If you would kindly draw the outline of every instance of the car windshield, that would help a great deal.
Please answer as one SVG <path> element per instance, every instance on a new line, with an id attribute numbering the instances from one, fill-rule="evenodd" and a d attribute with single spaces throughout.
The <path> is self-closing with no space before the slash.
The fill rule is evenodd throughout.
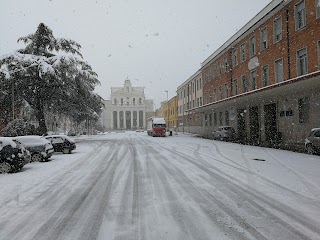
<path id="1" fill-rule="evenodd" d="M 87 240 L 153 240 L 164 239 L 273 240 L 278 239 L 303 240 L 320 239 L 320 121 L 320 0 L 230 0 L 226 1 L 138 0 L 2 0 L 1 4 L 0 25 L 0 151 L 3 146 L 11 150 L 0 156 L 0 240 L 80 239 Z M 14 141 L 23 147 L 13 149 Z"/>

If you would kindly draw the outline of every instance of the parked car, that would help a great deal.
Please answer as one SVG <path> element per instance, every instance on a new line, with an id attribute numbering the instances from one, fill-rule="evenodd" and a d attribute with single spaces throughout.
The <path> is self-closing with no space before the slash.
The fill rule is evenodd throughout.
<path id="1" fill-rule="evenodd" d="M 305 140 L 305 150 L 306 150 L 308 154 L 320 154 L 320 128 L 315 128 L 313 129 L 312 129 L 308 136 Z"/>
<path id="2" fill-rule="evenodd" d="M 4 173 L 15 172 L 20 171 L 24 165 L 30 162 L 30 152 L 24 148 L 24 146 L 14 141 L 10 138 L 6 137 L 0 137 L 0 173 Z"/>
<path id="3" fill-rule="evenodd" d="M 28 136 L 23 136 L 13 137 L 12 139 L 17 141 L 21 144 L 25 146 L 26 149 L 30 151 L 31 157 L 31 161 L 49 161 L 49 159 L 52 155 L 54 153 L 54 149 L 52 145 L 48 140 L 43 137 L 39 136 L 30 135 Z"/>
<path id="4" fill-rule="evenodd" d="M 70 154 L 72 150 L 76 149 L 76 145 L 74 140 L 71 138 L 65 135 L 50 135 L 44 137 L 49 141 L 50 141 L 53 146 L 55 152 L 61 152 L 65 154 Z"/>
<path id="5" fill-rule="evenodd" d="M 212 132 L 212 138 L 215 139 L 228 141 L 232 141 L 236 140 L 236 133 L 234 128 L 230 126 L 219 126 L 217 130 Z"/>

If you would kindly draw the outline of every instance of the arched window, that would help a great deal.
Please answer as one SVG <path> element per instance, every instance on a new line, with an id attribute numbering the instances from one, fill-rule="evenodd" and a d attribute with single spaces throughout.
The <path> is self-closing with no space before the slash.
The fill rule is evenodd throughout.
<path id="1" fill-rule="evenodd" d="M 127 97 L 126 102 L 127 100 L 127 105 L 129 105 L 130 101 L 129 97 Z"/>
<path id="2" fill-rule="evenodd" d="M 121 107 L 123 104 L 123 98 L 121 98 Z"/>
<path id="3" fill-rule="evenodd" d="M 139 98 L 139 105 L 142 105 L 142 100 L 143 99 Z"/>
<path id="4" fill-rule="evenodd" d="M 135 98 L 133 98 L 133 105 L 135 105 Z"/>

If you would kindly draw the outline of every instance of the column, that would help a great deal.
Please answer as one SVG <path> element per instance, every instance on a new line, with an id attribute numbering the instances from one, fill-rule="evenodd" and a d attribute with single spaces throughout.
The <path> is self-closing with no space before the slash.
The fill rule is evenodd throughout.
<path id="1" fill-rule="evenodd" d="M 143 127 L 145 130 L 146 126 L 145 127 L 146 120 L 145 111 L 143 111 Z"/>
<path id="2" fill-rule="evenodd" d="M 119 129 L 120 125 L 120 111 L 115 111 L 117 112 L 116 116 L 117 114 L 117 129 Z"/>
<path id="3" fill-rule="evenodd" d="M 113 111 L 114 112 L 112 109 L 110 112 L 111 116 L 110 125 L 110 129 L 107 129 L 108 131 L 114 128 L 113 121 L 114 123 L 114 118 L 113 120 L 114 116 L 114 115 Z"/>
<path id="4" fill-rule="evenodd" d="M 131 111 L 131 130 L 133 127 L 133 111 Z"/>

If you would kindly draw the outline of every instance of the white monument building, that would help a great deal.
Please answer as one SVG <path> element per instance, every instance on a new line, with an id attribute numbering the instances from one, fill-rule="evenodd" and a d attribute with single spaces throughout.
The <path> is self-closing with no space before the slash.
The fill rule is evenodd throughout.
<path id="1" fill-rule="evenodd" d="M 111 87 L 111 93 L 110 100 L 105 100 L 105 109 L 103 115 L 103 123 L 106 130 L 125 130 L 146 129 L 146 117 L 148 112 L 153 112 L 153 100 L 149 99 L 145 99 L 144 87 L 133 87 L 130 80 L 126 79 L 123 87 Z"/>

